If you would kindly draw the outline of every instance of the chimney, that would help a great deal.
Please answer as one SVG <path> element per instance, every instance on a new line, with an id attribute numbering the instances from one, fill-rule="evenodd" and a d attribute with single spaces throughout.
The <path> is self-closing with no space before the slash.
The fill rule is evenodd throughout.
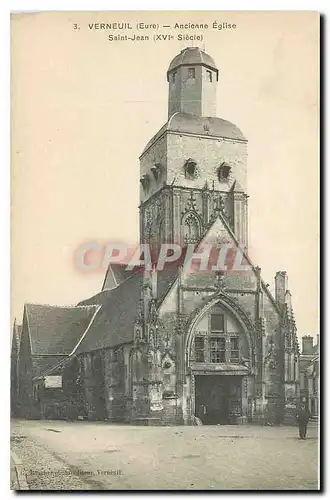
<path id="1" fill-rule="evenodd" d="M 313 337 L 309 335 L 306 335 L 302 337 L 302 354 L 306 354 L 308 355 L 313 354 Z"/>
<path id="2" fill-rule="evenodd" d="M 287 275 L 286 271 L 279 271 L 276 273 L 275 280 L 275 299 L 277 303 L 281 306 L 285 304 L 285 295 L 287 288 Z"/>
<path id="3" fill-rule="evenodd" d="M 317 344 L 319 347 L 320 340 L 320 336 L 321 335 L 317 334 Z"/>

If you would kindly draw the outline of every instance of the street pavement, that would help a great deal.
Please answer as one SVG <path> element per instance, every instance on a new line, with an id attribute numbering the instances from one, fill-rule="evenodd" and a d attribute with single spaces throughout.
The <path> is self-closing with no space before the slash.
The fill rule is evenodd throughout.
<path id="1" fill-rule="evenodd" d="M 243 490 L 318 490 L 318 462 L 319 456 L 317 423 L 309 424 L 307 440 L 299 440 L 297 427 L 267 427 L 246 425 L 238 426 L 151 427 L 110 424 L 106 422 L 74 422 L 43 420 L 38 421 L 13 420 L 11 428 L 11 450 L 23 465 L 21 471 L 31 490 Z M 10 487 L 17 490 L 17 481 L 12 478 Z"/>

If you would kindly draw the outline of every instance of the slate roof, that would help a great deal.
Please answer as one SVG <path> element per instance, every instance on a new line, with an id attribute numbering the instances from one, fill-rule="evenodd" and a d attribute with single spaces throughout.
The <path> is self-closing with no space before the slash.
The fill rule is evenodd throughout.
<path id="1" fill-rule="evenodd" d="M 69 358 L 69 356 L 65 355 L 60 356 L 58 355 L 51 356 L 47 356 L 43 355 L 45 356 L 33 356 L 32 361 L 34 378 L 42 375 L 46 372 L 51 368 L 56 366 L 62 361 Z"/>
<path id="2" fill-rule="evenodd" d="M 157 296 L 160 303 L 163 301 L 172 284 L 174 283 L 178 275 L 178 263 L 174 262 L 164 267 L 164 270 L 157 272 Z"/>
<path id="3" fill-rule="evenodd" d="M 234 124 L 221 118 L 215 117 L 204 117 L 198 116 L 188 113 L 174 113 L 168 122 L 168 130 L 182 132 L 188 132 L 193 134 L 210 136 L 246 140 L 239 128 Z"/>
<path id="4" fill-rule="evenodd" d="M 77 354 L 105 348 L 110 348 L 125 343 L 129 343 L 133 341 L 133 334 L 134 324 L 138 310 L 143 280 L 143 270 L 137 270 L 117 287 L 111 290 L 105 290 L 94 296 L 79 303 L 79 305 L 86 305 L 97 304 L 102 306 L 100 310 L 97 314 L 88 332 L 76 351 Z M 175 279 L 177 277 L 178 269 L 176 264 L 172 264 L 157 272 L 157 295 L 158 303 L 161 303 Z"/>
<path id="5" fill-rule="evenodd" d="M 95 318 L 88 332 L 76 351 L 77 354 L 94 350 L 113 347 L 120 344 L 133 342 L 133 327 L 138 308 L 143 278 L 142 273 L 135 273 L 120 285 L 112 290 L 105 290 L 94 296 L 80 303 L 85 305 L 92 304 L 97 304 L 102 306 Z"/>
<path id="6" fill-rule="evenodd" d="M 180 66 L 203 65 L 215 70 L 218 71 L 217 67 L 212 57 L 198 47 L 187 47 L 180 52 L 171 62 L 168 69 L 167 74 Z"/>
<path id="7" fill-rule="evenodd" d="M 147 144 L 143 151 L 141 156 L 154 142 L 166 132 L 176 132 L 194 134 L 199 136 L 227 138 L 237 140 L 247 141 L 241 130 L 234 124 L 229 121 L 216 117 L 202 117 L 187 113 L 175 112 L 157 133 L 152 138 Z"/>
<path id="8" fill-rule="evenodd" d="M 77 345 L 84 334 L 94 315 L 97 309 L 97 306 L 85 307 L 62 307 L 46 305 L 29 304 L 25 304 L 25 309 L 31 344 L 31 355 L 54 354 L 64 354 L 69 355 Z"/>

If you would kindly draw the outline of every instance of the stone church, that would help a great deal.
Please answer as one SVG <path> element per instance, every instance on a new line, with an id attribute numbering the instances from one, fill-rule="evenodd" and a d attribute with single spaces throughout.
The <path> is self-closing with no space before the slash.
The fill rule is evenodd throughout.
<path id="1" fill-rule="evenodd" d="M 139 268 L 127 271 L 124 266 L 109 264 L 101 292 L 70 309 L 26 304 L 23 323 L 13 362 L 17 382 L 15 401 L 20 401 L 20 379 L 25 379 L 25 402 L 19 413 L 26 416 L 27 409 L 37 418 L 53 417 L 64 418 L 75 411 L 76 417 L 150 425 L 169 424 L 193 425 L 200 420 L 205 424 L 233 424 L 249 422 L 265 422 L 271 414 L 279 423 L 286 417 L 287 409 L 299 400 L 299 348 L 286 271 L 278 271 L 275 277 L 275 297 L 263 280 L 260 268 L 253 264 L 248 255 L 248 210 L 247 173 L 248 141 L 236 125 L 216 116 L 216 99 L 219 71 L 213 59 L 199 48 L 190 47 L 183 50 L 172 60 L 167 71 L 168 91 L 168 120 L 146 145 L 140 157 L 140 243 L 149 243 L 155 256 L 163 243 L 176 244 L 183 248 L 193 245 L 196 253 L 207 244 L 218 249 L 225 241 L 232 249 L 245 248 L 241 257 L 247 271 L 241 272 L 224 267 L 220 273 L 209 268 L 193 272 L 179 262 L 168 263 L 163 269 L 150 271 Z M 35 337 L 48 339 L 43 352 L 36 352 L 40 344 Z M 46 370 L 39 367 L 40 360 L 48 358 Z M 30 377 L 30 389 L 26 388 L 27 372 Z M 57 357 L 51 364 L 47 352 Z M 34 358 L 27 367 L 26 356 Z M 65 336 L 66 350 L 60 342 Z"/>

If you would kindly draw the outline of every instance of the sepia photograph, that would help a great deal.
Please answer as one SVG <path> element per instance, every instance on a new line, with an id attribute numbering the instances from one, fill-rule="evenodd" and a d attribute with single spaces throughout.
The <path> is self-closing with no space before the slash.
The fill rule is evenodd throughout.
<path id="1" fill-rule="evenodd" d="M 320 199 L 320 14 L 310 11 L 167 11 L 33 12 L 11 13 L 11 273 L 10 422 L 10 490 L 215 491 L 273 491 L 320 490 L 320 313 L 319 309 Z"/>

